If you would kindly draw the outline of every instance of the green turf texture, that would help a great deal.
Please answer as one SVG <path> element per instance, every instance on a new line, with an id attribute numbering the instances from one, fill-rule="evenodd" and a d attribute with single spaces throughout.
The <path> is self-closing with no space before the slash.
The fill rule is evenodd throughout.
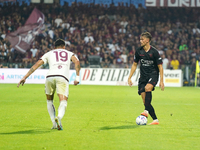
<path id="1" fill-rule="evenodd" d="M 44 85 L 40 84 L 26 84 L 18 89 L 16 84 L 0 84 L 0 145 L 0 149 L 5 150 L 9 149 L 20 150 L 41 150 L 45 149 L 52 150 L 141 150 L 145 149 L 150 150 L 200 150 L 200 144 L 200 89 L 192 87 L 172 88 L 165 88 L 164 92 L 157 88 L 153 93 L 153 105 L 156 111 L 160 124 L 152 126 L 150 125 L 140 126 L 136 125 L 135 120 L 138 115 L 143 111 L 144 107 L 141 98 L 137 93 L 137 87 L 119 86 L 98 86 L 82 85 L 76 86 L 70 85 L 68 106 L 64 118 L 62 119 L 63 131 L 51 130 L 52 124 L 47 110 L 45 93 L 44 92 Z M 57 111 L 59 104 L 57 95 L 55 95 L 54 103 Z M 149 124 L 152 120 L 149 116 L 148 122 Z"/>

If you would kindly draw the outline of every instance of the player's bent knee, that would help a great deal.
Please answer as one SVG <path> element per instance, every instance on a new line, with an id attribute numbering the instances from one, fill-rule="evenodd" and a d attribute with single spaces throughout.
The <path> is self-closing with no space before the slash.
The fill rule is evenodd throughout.
<path id="1" fill-rule="evenodd" d="M 145 87 L 145 92 L 151 92 L 153 88 L 153 86 L 148 85 L 146 86 Z"/>
<path id="2" fill-rule="evenodd" d="M 58 94 L 59 99 L 60 101 L 65 100 L 67 101 L 68 99 L 68 97 L 62 94 Z"/>

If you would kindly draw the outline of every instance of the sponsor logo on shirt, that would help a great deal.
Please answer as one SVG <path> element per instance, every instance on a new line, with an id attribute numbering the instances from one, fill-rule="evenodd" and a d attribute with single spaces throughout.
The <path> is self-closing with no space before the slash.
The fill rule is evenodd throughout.
<path id="1" fill-rule="evenodd" d="M 142 66 L 150 66 L 154 63 L 153 60 L 147 60 L 141 59 L 141 62 Z"/>

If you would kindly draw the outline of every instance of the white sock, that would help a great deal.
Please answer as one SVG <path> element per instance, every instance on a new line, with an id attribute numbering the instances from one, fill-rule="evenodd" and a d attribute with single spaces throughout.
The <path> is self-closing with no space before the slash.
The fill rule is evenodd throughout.
<path id="1" fill-rule="evenodd" d="M 148 111 L 146 110 L 143 111 L 146 112 L 148 115 Z"/>
<path id="2" fill-rule="evenodd" d="M 155 121 L 160 122 L 157 120 L 159 119 L 154 119 L 156 120 L 152 120 Z"/>
<path id="3" fill-rule="evenodd" d="M 47 100 L 47 106 L 48 112 L 50 116 L 51 120 L 54 126 L 55 124 L 55 108 L 53 104 L 53 100 Z"/>
<path id="4" fill-rule="evenodd" d="M 65 112 L 67 105 L 67 101 L 66 100 L 62 100 L 60 103 L 58 110 L 58 118 L 61 119 L 62 119 L 65 113 Z"/>

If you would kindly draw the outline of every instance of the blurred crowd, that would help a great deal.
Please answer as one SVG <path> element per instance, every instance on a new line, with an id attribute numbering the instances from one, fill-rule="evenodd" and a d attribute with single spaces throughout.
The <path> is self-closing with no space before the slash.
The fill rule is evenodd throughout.
<path id="1" fill-rule="evenodd" d="M 13 4 L 9 3 L 0 7 L 0 67 L 9 68 L 29 68 L 45 53 L 54 48 L 54 41 L 59 38 L 61 38 L 65 40 L 67 44 L 67 49 L 75 53 L 79 58 L 82 67 L 90 67 L 89 56 L 100 56 L 100 61 L 99 66 L 103 68 L 130 68 L 133 62 L 135 50 L 141 45 L 139 39 L 142 32 L 147 31 L 151 33 L 153 37 L 151 43 L 151 45 L 157 48 L 163 59 L 163 65 L 164 69 L 182 69 L 184 73 L 187 67 L 189 68 L 190 74 L 189 78 L 194 79 L 195 66 L 196 60 L 200 60 L 200 10 L 196 8 L 144 8 L 140 6 L 136 9 L 134 5 L 127 6 L 120 3 L 117 7 L 111 4 L 109 7 L 91 4 L 74 3 L 69 7 L 67 3 L 63 6 L 56 4 L 32 4 L 28 5 L 24 3 L 20 6 L 17 2 Z M 13 32 L 23 25 L 28 18 L 35 6 L 45 15 L 45 29 L 42 34 L 37 35 L 30 49 L 24 55 L 15 50 L 5 38 L 7 33 Z M 49 66 L 43 66 L 43 68 L 47 68 Z"/>

